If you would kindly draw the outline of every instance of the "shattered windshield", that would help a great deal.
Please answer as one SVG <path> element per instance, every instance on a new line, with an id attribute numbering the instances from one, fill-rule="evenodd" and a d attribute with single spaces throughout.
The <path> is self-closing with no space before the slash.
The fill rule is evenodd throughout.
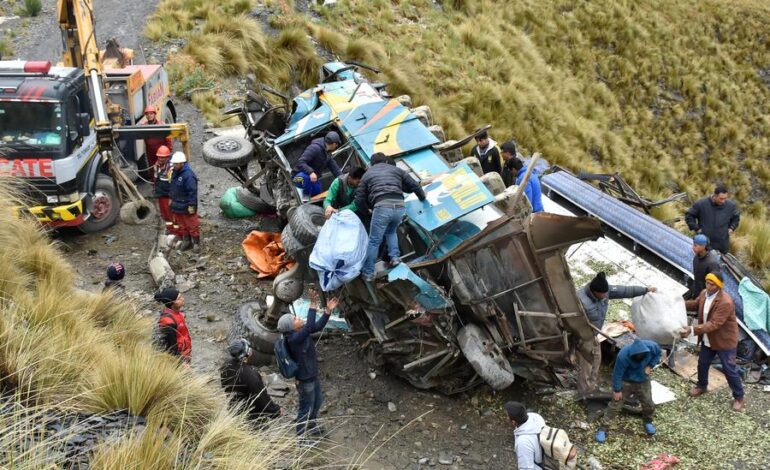
<path id="1" fill-rule="evenodd" d="M 0 140 L 4 146 L 17 147 L 22 148 L 26 146 L 30 146 L 44 150 L 62 145 L 63 137 L 62 103 L 37 102 L 0 101 Z"/>

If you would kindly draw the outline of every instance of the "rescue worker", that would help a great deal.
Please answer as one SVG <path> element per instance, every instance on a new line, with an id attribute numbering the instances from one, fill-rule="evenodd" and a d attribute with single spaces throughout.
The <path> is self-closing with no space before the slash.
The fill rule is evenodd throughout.
<path id="1" fill-rule="evenodd" d="M 231 404 L 236 405 L 245 405 L 250 420 L 256 424 L 261 424 L 267 419 L 273 419 L 281 416 L 281 408 L 270 398 L 259 371 L 248 363 L 249 358 L 252 354 L 252 349 L 248 341 L 243 338 L 237 338 L 230 343 L 228 347 L 230 359 L 225 362 L 220 370 L 221 383 L 225 392 L 231 395 Z"/>
<path id="2" fill-rule="evenodd" d="M 728 189 L 722 185 L 715 186 L 714 194 L 696 201 L 685 213 L 685 221 L 690 229 L 698 234 L 703 234 L 708 237 L 713 248 L 724 254 L 729 253 L 729 238 L 739 226 L 740 220 L 740 213 L 735 203 L 728 199 Z"/>
<path id="3" fill-rule="evenodd" d="M 696 299 L 705 287 L 705 278 L 708 273 L 721 273 L 720 256 L 714 251 L 710 249 L 708 236 L 702 234 L 697 234 L 693 239 L 692 249 L 694 254 L 692 264 L 693 280 L 690 289 L 685 295 L 685 300 Z"/>
<path id="4" fill-rule="evenodd" d="M 514 429 L 514 443 L 518 470 L 538 470 L 547 468 L 570 469 L 576 468 L 577 460 L 577 448 L 571 444 L 566 436 L 558 443 L 559 450 L 564 450 L 563 461 L 555 462 L 550 458 L 546 456 L 541 445 L 539 434 L 546 425 L 542 416 L 533 412 L 527 412 L 526 406 L 522 403 L 510 400 L 503 405 L 507 417 Z"/>
<path id="5" fill-rule="evenodd" d="M 532 207 L 532 213 L 542 212 L 544 209 L 542 202 L 542 192 L 537 170 L 533 169 L 524 191 Z M 516 171 L 515 184 L 520 185 L 524 178 L 527 169 L 518 157 L 514 157 L 509 160 L 510 164 L 510 167 Z M 508 162 L 506 162 L 506 166 L 508 166 Z"/>
<path id="6" fill-rule="evenodd" d="M 325 216 L 328 220 L 335 212 L 346 209 L 351 210 L 355 212 L 357 209 L 354 202 L 355 192 L 361 181 L 361 179 L 365 173 L 365 169 L 360 167 L 353 167 L 349 172 L 342 175 L 333 181 L 328 190 L 323 203 L 325 210 Z"/>
<path id="7" fill-rule="evenodd" d="M 200 223 L 197 211 L 198 197 L 198 181 L 197 177 L 187 162 L 185 154 L 178 150 L 172 155 L 171 162 L 173 169 L 170 184 L 170 207 L 173 217 L 175 234 L 182 238 L 179 249 L 184 251 L 191 248 L 198 253 L 200 249 Z"/>
<path id="8" fill-rule="evenodd" d="M 707 392 L 709 370 L 714 358 L 718 356 L 722 365 L 722 371 L 725 375 L 733 395 L 732 410 L 739 412 L 743 411 L 745 406 L 744 391 L 736 363 L 736 358 L 738 339 L 738 327 L 733 300 L 728 293 L 723 291 L 723 280 L 720 273 L 710 273 L 705 276 L 705 288 L 696 299 L 685 301 L 687 311 L 698 311 L 698 323 L 694 326 L 685 327 L 679 332 L 681 337 L 685 338 L 691 335 L 697 335 L 701 347 L 698 360 L 698 384 L 689 391 L 690 397 L 697 397 Z"/>
<path id="9" fill-rule="evenodd" d="M 103 292 L 110 291 L 123 293 L 125 290 L 125 286 L 121 283 L 125 275 L 125 268 L 123 264 L 118 262 L 113 262 L 107 268 L 107 279 L 104 283 Z"/>
<path id="10" fill-rule="evenodd" d="M 518 170 L 513 166 L 515 161 L 517 158 L 517 148 L 515 142 L 510 140 L 502 144 L 500 148 L 503 160 L 502 171 L 501 175 L 506 187 L 508 187 L 515 184 L 518 173 Z"/>
<path id="11" fill-rule="evenodd" d="M 595 440 L 600 443 L 605 443 L 607 436 L 607 428 L 616 418 L 623 406 L 624 398 L 634 394 L 641 403 L 642 417 L 646 434 L 652 436 L 656 434 L 656 429 L 652 421 L 655 409 L 655 405 L 652 398 L 650 377 L 653 369 L 660 361 L 661 349 L 656 342 L 637 338 L 633 343 L 623 347 L 617 355 L 612 378 L 613 396 L 602 419 L 602 423 L 595 435 Z"/>
<path id="12" fill-rule="evenodd" d="M 644 295 L 651 292 L 656 292 L 656 287 L 609 285 L 604 272 L 599 272 L 590 282 L 577 290 L 577 295 L 582 304 L 588 318 L 592 325 L 600 331 L 603 327 L 609 304 L 609 300 L 617 299 L 632 298 Z M 599 370 L 601 363 L 601 348 L 594 336 L 592 348 L 592 358 L 590 362 L 581 354 L 577 354 L 579 371 L 577 383 L 578 394 L 584 396 L 596 390 Z"/>
<path id="13" fill-rule="evenodd" d="M 170 182 L 172 171 L 172 166 L 170 160 L 171 152 L 168 146 L 163 145 L 157 151 L 157 160 L 156 164 L 153 168 L 155 174 L 154 183 L 154 195 L 157 200 L 160 215 L 165 224 L 166 235 L 174 235 L 173 224 L 173 216 L 170 205 Z"/>
<path id="14" fill-rule="evenodd" d="M 374 278 L 374 268 L 382 242 L 386 242 L 391 267 L 400 263 L 400 252 L 398 243 L 397 230 L 405 214 L 404 193 L 415 193 L 420 201 L 426 202 L 426 197 L 420 183 L 416 181 L 403 170 L 397 167 L 391 159 L 379 151 L 372 156 L 371 161 L 372 166 L 365 173 L 356 191 L 355 204 L 359 210 L 368 207 L 372 210 L 366 258 L 361 273 L 364 280 L 370 283 Z"/>
<path id="15" fill-rule="evenodd" d="M 487 132 L 483 131 L 475 137 L 477 144 L 472 148 L 470 156 L 475 157 L 479 160 L 483 173 L 496 172 L 501 175 L 502 173 L 500 152 L 494 140 L 489 137 Z"/>
<path id="16" fill-rule="evenodd" d="M 324 171 L 328 168 L 335 177 L 339 177 L 341 172 L 338 165 L 331 156 L 331 152 L 335 151 L 341 144 L 341 139 L 338 133 L 334 131 L 330 131 L 322 138 L 315 138 L 306 148 L 294 166 L 292 176 L 294 182 L 297 187 L 302 188 L 304 196 L 309 198 L 322 192 L 322 188 L 320 179 Z"/>
<path id="17" fill-rule="evenodd" d="M 155 294 L 154 299 L 163 304 L 164 308 L 158 320 L 158 335 L 159 347 L 166 352 L 179 357 L 182 362 L 188 364 L 191 362 L 192 347 L 192 342 L 186 322 L 185 315 L 181 310 L 185 303 L 184 298 L 180 292 L 174 288 L 164 288 Z"/>
<path id="18" fill-rule="evenodd" d="M 155 175 L 152 170 L 155 166 L 158 159 L 157 153 L 161 146 L 165 146 L 169 149 L 173 149 L 173 144 L 170 138 L 166 137 L 151 137 L 144 139 L 145 153 L 149 166 L 147 169 L 139 168 L 140 174 L 148 174 L 151 182 L 154 181 Z M 153 125 L 162 124 L 158 120 L 158 115 L 157 110 L 153 105 L 148 105 L 143 112 L 146 119 L 146 124 Z"/>
<path id="19" fill-rule="evenodd" d="M 316 315 L 319 308 L 318 294 L 311 289 L 310 294 L 310 306 L 306 322 L 299 317 L 287 312 L 279 318 L 277 328 L 285 337 L 289 354 L 298 366 L 296 377 L 296 386 L 299 397 L 298 413 L 296 424 L 296 434 L 301 437 L 308 435 L 323 437 L 325 430 L 316 423 L 323 400 L 323 396 L 320 383 L 317 353 L 315 346 L 315 340 L 310 336 L 314 333 L 322 331 L 328 321 L 332 311 L 338 306 L 339 301 L 335 298 L 329 299 L 319 321 L 316 321 Z"/>

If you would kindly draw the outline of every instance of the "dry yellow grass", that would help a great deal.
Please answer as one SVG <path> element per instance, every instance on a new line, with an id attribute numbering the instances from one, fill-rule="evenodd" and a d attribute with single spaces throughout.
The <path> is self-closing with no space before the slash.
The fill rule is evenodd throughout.
<path id="1" fill-rule="evenodd" d="M 291 428 L 279 427 L 255 433 L 239 414 L 228 411 L 224 397 L 202 377 L 183 367 L 171 356 L 154 350 L 151 344 L 152 320 L 140 317 L 129 301 L 106 294 L 94 294 L 73 288 L 73 272 L 55 246 L 32 221 L 14 218 L 12 208 L 17 204 L 4 179 L 0 179 L 0 290 L 0 387 L 5 401 L 14 401 L 26 409 L 24 413 L 3 412 L 0 421 L 0 468 L 58 468 L 64 464 L 64 455 L 57 455 L 52 444 L 38 434 L 39 417 L 54 409 L 63 412 L 105 412 L 124 409 L 147 418 L 148 429 L 137 435 L 128 434 L 120 440 L 104 444 L 94 455 L 94 468 L 173 468 L 186 469 L 209 468 L 266 468 L 295 455 L 295 441 Z"/>

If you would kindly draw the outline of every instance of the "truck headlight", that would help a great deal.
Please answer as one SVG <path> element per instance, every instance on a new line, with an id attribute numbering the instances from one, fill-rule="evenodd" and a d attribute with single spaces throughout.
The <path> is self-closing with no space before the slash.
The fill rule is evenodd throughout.
<path id="1" fill-rule="evenodd" d="M 59 200 L 62 202 L 77 202 L 80 198 L 80 193 L 76 191 L 68 195 L 60 196 L 59 195 Z"/>
<path id="2" fill-rule="evenodd" d="M 59 201 L 59 196 L 54 195 L 52 196 L 46 196 L 46 199 L 47 203 L 58 203 Z"/>

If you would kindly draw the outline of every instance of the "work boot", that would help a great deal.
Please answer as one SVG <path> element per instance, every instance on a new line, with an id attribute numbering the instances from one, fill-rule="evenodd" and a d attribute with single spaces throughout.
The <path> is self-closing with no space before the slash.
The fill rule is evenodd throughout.
<path id="1" fill-rule="evenodd" d="M 696 386 L 696 387 L 691 388 L 689 392 L 689 396 L 692 397 L 697 397 L 703 395 L 706 391 L 701 388 Z"/>
<path id="2" fill-rule="evenodd" d="M 198 253 L 200 252 L 201 246 L 200 236 L 193 236 L 192 238 L 191 236 L 192 244 L 192 248 L 193 252 Z"/>
<path id="3" fill-rule="evenodd" d="M 179 245 L 177 249 L 181 251 L 186 251 L 192 248 L 193 244 L 190 235 L 184 235 L 184 236 L 180 245 Z"/>
<path id="4" fill-rule="evenodd" d="M 743 398 L 738 398 L 733 400 L 732 407 L 733 411 L 739 412 L 743 412 L 745 407 L 744 398 L 742 397 Z"/>

